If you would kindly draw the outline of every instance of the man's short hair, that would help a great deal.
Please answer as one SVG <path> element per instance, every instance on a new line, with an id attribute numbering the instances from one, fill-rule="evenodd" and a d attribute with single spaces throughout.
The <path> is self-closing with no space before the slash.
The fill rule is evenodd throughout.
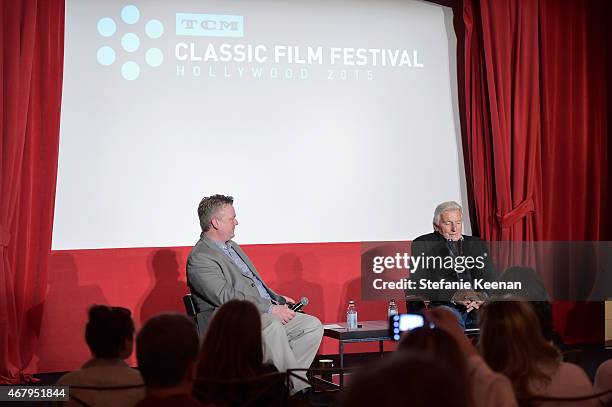
<path id="1" fill-rule="evenodd" d="M 218 194 L 208 197 L 204 197 L 200 202 L 198 208 L 198 214 L 201 228 L 203 232 L 207 232 L 210 228 L 211 221 L 214 216 L 223 206 L 227 204 L 232 205 L 234 200 L 232 196 L 228 196 Z"/>
<path id="2" fill-rule="evenodd" d="M 183 380 L 190 364 L 197 361 L 199 349 L 199 340 L 197 330 L 193 321 L 183 314 L 173 313 L 166 313 L 155 316 L 146 322 L 137 336 L 136 351 L 139 368 L 144 382 L 147 387 L 158 388 L 167 388 L 179 385 Z"/>
<path id="3" fill-rule="evenodd" d="M 453 210 L 459 210 L 462 214 L 462 207 L 457 202 L 453 201 L 449 201 L 441 203 L 435 208 L 433 220 L 433 224 L 438 225 L 440 221 L 440 217 L 442 213 Z"/>

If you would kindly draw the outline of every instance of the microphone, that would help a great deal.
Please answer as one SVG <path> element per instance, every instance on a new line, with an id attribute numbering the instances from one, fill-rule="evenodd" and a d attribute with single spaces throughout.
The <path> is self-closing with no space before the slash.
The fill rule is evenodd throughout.
<path id="1" fill-rule="evenodd" d="M 308 305 L 309 301 L 307 297 L 302 297 L 298 302 L 289 306 L 290 309 L 296 312 L 300 311 L 304 306 Z"/>
<path id="2" fill-rule="evenodd" d="M 452 239 L 447 239 L 447 244 L 448 248 L 451 253 L 452 256 L 462 256 L 463 254 L 463 239 L 460 239 L 456 241 L 450 240 Z"/>

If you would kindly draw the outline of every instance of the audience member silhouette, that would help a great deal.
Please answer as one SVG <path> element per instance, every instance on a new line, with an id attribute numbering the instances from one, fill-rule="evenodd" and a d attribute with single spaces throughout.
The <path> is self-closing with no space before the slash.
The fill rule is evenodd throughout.
<path id="1" fill-rule="evenodd" d="M 447 369 L 455 373 L 455 380 L 459 382 L 462 393 L 462 397 L 466 404 L 472 405 L 471 398 L 471 381 L 467 373 L 467 360 L 465 356 L 461 351 L 458 345 L 451 335 L 437 328 L 425 328 L 416 328 L 403 337 L 398 347 L 398 351 L 414 351 L 415 353 L 424 352 L 428 353 L 446 366 Z"/>
<path id="2" fill-rule="evenodd" d="M 499 282 L 521 282 L 521 289 L 508 289 L 498 291 L 499 296 L 508 295 L 528 301 L 533 308 L 539 320 L 543 336 L 546 340 L 551 341 L 559 347 L 563 345 L 562 338 L 553 328 L 552 306 L 549 300 L 546 288 L 540 276 L 534 269 L 527 267 L 517 267 L 509 267 L 499 278 Z"/>
<path id="3" fill-rule="evenodd" d="M 452 407 L 465 407 L 469 405 L 465 399 L 465 391 L 460 380 L 456 380 L 456 372 L 451 371 L 441 360 L 427 353 L 418 354 L 413 352 L 403 351 L 395 354 L 361 370 L 352 377 L 343 397 L 342 405 L 348 407 L 381 407 L 390 406 L 423 407 L 439 406 Z"/>
<path id="4" fill-rule="evenodd" d="M 143 383 L 140 373 L 126 364 L 123 360 L 131 355 L 133 347 L 134 326 L 129 309 L 99 305 L 94 305 L 89 309 L 88 320 L 85 331 L 85 338 L 93 357 L 85 363 L 80 370 L 68 373 L 58 380 L 57 385 L 70 386 L 70 400 L 66 405 L 111 406 L 132 406 L 144 397 L 144 390 Z M 92 387 L 87 389 L 80 389 L 75 386 Z"/>
<path id="5" fill-rule="evenodd" d="M 139 403 L 137 407 L 186 406 L 201 406 L 202 404 L 192 397 L 192 389 L 195 378 L 196 367 L 198 358 L 199 344 L 197 329 L 193 321 L 183 314 L 166 313 L 155 316 L 147 321 L 137 336 L 136 352 L 139 366 L 146 388 L 146 398 Z"/>
<path id="6" fill-rule="evenodd" d="M 415 329 L 402 339 L 399 350 L 408 349 L 423 352 L 427 352 L 444 363 L 450 371 L 455 372 L 454 377 L 467 392 L 466 398 L 469 404 L 478 407 L 493 406 L 516 407 L 517 403 L 511 384 L 504 375 L 492 371 L 480 356 L 471 341 L 466 337 L 455 313 L 443 307 L 437 307 L 427 312 L 427 316 L 435 325 L 437 329 Z"/>
<path id="7" fill-rule="evenodd" d="M 596 393 L 600 393 L 606 391 L 612 391 L 612 359 L 609 359 L 601 364 L 597 370 L 595 377 L 594 385 L 594 389 Z M 602 406 L 612 406 L 612 392 L 600 397 L 600 401 Z"/>
<path id="8" fill-rule="evenodd" d="M 260 312 L 250 301 L 232 300 L 223 304 L 215 313 L 208 327 L 204 338 L 197 370 L 197 381 L 194 388 L 194 396 L 204 402 L 212 402 L 222 404 L 239 403 L 257 397 L 259 405 L 268 400 L 270 404 L 282 398 L 286 389 L 282 375 L 273 375 L 278 372 L 273 366 L 263 364 L 263 353 Z M 261 381 L 251 379 L 261 377 Z"/>
<path id="9" fill-rule="evenodd" d="M 480 312 L 480 327 L 481 331 L 479 344 L 482 355 L 492 369 L 507 376 L 513 384 L 515 393 L 521 404 L 526 406 L 541 405 L 536 401 L 530 402 L 529 398 L 538 396 L 553 397 L 574 397 L 592 394 L 592 385 L 585 372 L 578 366 L 562 362 L 560 354 L 556 347 L 543 337 L 539 321 L 533 309 L 528 302 L 520 300 L 497 300 L 489 303 Z M 573 401 L 572 406 L 597 406 L 597 400 Z M 547 401 L 546 406 L 556 405 Z M 559 406 L 568 405 L 559 402 Z"/>

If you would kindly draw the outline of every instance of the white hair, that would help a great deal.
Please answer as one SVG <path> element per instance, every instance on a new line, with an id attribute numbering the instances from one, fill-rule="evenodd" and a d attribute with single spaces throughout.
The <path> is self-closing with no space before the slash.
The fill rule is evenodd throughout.
<path id="1" fill-rule="evenodd" d="M 459 210 L 463 216 L 462 207 L 457 202 L 453 201 L 448 201 L 446 202 L 441 203 L 435 208 L 433 220 L 433 224 L 438 225 L 440 221 L 440 217 L 442 213 L 453 210 Z"/>

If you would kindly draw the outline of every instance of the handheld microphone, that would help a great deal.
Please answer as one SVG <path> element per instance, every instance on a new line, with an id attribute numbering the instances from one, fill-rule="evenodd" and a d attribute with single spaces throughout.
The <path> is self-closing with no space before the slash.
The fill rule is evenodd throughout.
<path id="1" fill-rule="evenodd" d="M 300 311 L 304 306 L 308 305 L 309 301 L 307 297 L 302 297 L 298 302 L 289 306 L 290 309 L 296 312 Z"/>

